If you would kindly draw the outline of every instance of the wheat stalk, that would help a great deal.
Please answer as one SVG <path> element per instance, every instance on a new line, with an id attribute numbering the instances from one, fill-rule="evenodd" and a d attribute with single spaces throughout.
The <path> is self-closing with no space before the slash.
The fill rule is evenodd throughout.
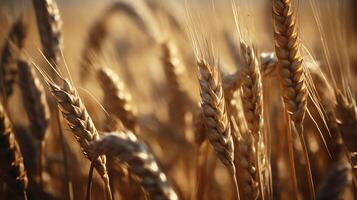
<path id="1" fill-rule="evenodd" d="M 136 111 L 131 104 L 131 95 L 126 90 L 123 83 L 116 74 L 116 73 L 109 68 L 103 68 L 105 67 L 97 69 L 97 77 L 104 92 L 104 106 L 108 111 L 112 113 L 120 119 L 127 128 L 134 131 L 137 122 Z"/>
<path id="2" fill-rule="evenodd" d="M 204 117 L 201 108 L 197 106 L 197 107 L 194 112 L 193 121 L 193 130 L 194 134 L 195 144 L 199 147 L 202 145 L 206 138 L 205 136 L 205 132 Z"/>
<path id="3" fill-rule="evenodd" d="M 63 40 L 61 30 L 62 32 L 62 20 L 55 0 L 32 0 L 35 11 L 36 19 L 37 21 L 38 31 L 40 35 L 40 39 L 42 44 L 44 56 L 48 59 L 52 66 L 56 67 L 60 60 Z"/>
<path id="4" fill-rule="evenodd" d="M 13 25 L 8 35 L 4 45 L 1 52 L 0 69 L 0 76 L 1 88 L 0 92 L 4 101 L 6 101 L 10 97 L 13 92 L 13 86 L 16 81 L 17 76 L 16 59 L 17 56 L 13 49 L 17 47 L 17 50 L 21 50 L 24 46 L 25 39 L 26 35 L 26 26 L 22 15 Z"/>
<path id="5" fill-rule="evenodd" d="M 11 123 L 8 118 L 2 105 L 0 105 L 0 160 L 1 158 L 0 167 L 0 178 L 6 183 L 9 188 L 17 198 L 22 199 L 27 199 L 26 193 L 28 182 L 27 174 L 24 166 L 23 159 L 20 148 L 13 132 Z"/>
<path id="6" fill-rule="evenodd" d="M 100 175 L 104 182 L 106 191 L 106 198 L 111 199 L 111 194 L 109 184 L 109 179 L 105 163 L 107 162 L 105 156 L 95 157 L 88 152 L 88 147 L 89 143 L 100 138 L 97 130 L 93 122 L 80 98 L 75 90 L 68 80 L 60 78 L 64 85 L 60 86 L 48 80 L 46 82 L 50 89 L 52 94 L 55 98 L 57 102 L 59 108 L 68 125 L 75 137 L 81 148 L 83 153 L 90 161 L 94 162 L 93 164 L 95 168 Z"/>
<path id="7" fill-rule="evenodd" d="M 166 176 L 160 169 L 153 156 L 149 151 L 145 144 L 139 141 L 137 137 L 130 131 L 124 132 L 116 132 L 107 134 L 99 140 L 95 141 L 89 146 L 91 154 L 96 155 L 107 155 L 127 164 L 129 169 L 133 174 L 137 176 L 141 185 L 144 189 L 150 199 L 168 199 L 173 200 L 178 199 L 177 195 L 168 182 Z"/>

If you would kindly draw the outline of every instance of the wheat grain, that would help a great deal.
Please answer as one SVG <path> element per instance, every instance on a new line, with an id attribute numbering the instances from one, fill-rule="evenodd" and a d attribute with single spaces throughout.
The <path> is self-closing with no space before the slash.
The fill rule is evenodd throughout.
<path id="1" fill-rule="evenodd" d="M 276 70 L 277 62 L 277 58 L 276 58 L 274 53 L 270 52 L 264 52 L 260 54 L 260 59 L 261 65 L 260 70 L 263 76 L 263 77 L 267 77 L 273 74 Z"/>

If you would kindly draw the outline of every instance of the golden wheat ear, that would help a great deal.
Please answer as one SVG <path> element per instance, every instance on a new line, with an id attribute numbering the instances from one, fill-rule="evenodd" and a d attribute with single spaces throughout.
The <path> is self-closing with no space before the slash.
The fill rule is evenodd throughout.
<path id="1" fill-rule="evenodd" d="M 298 29 L 296 21 L 296 14 L 293 5 L 293 0 L 273 0 L 273 18 L 275 47 L 275 51 L 277 58 L 277 63 L 282 91 L 282 95 L 285 108 L 292 122 L 292 128 L 295 128 L 298 134 L 300 142 L 303 148 L 303 153 L 306 164 L 305 171 L 308 178 L 308 181 L 311 199 L 315 199 L 315 191 L 306 142 L 303 133 L 303 122 L 307 108 L 307 102 L 308 92 L 306 86 L 306 82 L 304 74 L 303 60 L 300 54 L 300 43 Z"/>
<path id="2" fill-rule="evenodd" d="M 126 89 L 124 84 L 116 73 L 109 68 L 102 67 L 102 68 L 97 69 L 97 77 L 100 83 L 100 85 L 104 93 L 103 102 L 104 107 L 111 113 L 120 119 L 126 128 L 134 131 L 137 124 L 137 118 L 136 109 L 132 105 L 131 99 L 131 95 Z"/>
<path id="3" fill-rule="evenodd" d="M 229 101 L 233 98 L 233 94 L 239 89 L 241 88 L 244 77 L 243 70 L 239 69 L 234 72 L 235 73 L 228 74 L 224 74 L 222 79 L 222 83 L 225 95 L 225 98 Z M 277 68 L 277 60 L 274 54 L 274 53 L 269 52 L 264 52 L 259 55 L 260 65 L 261 76 L 265 78 L 265 77 L 269 77 L 273 76 Z M 244 59 L 239 59 L 240 63 Z M 247 67 L 245 66 L 240 66 L 241 69 L 243 67 Z M 241 57 L 240 55 L 239 58 Z"/>
<path id="4" fill-rule="evenodd" d="M 188 110 L 188 107 L 191 102 L 187 93 L 182 86 L 184 86 L 182 78 L 183 74 L 185 70 L 185 67 L 179 58 L 178 49 L 174 42 L 170 41 L 166 41 L 161 44 L 161 48 L 162 52 L 161 61 L 163 66 L 167 84 L 169 92 L 168 103 L 169 109 L 170 123 L 177 128 L 180 132 L 184 130 L 186 125 L 185 122 L 185 117 Z"/>
<path id="5" fill-rule="evenodd" d="M 350 187 L 352 184 L 352 172 L 351 167 L 349 163 L 345 158 L 341 157 L 332 165 L 320 186 L 320 187 L 317 193 L 317 199 L 321 200 L 328 199 L 346 199 L 346 192 Z"/>
<path id="6" fill-rule="evenodd" d="M 76 90 L 68 80 L 63 77 L 54 69 L 56 75 L 57 82 L 61 82 L 61 85 L 54 82 L 50 78 L 42 69 L 35 65 L 36 69 L 40 72 L 44 79 L 51 93 L 55 99 L 59 109 L 68 125 L 75 138 L 79 144 L 84 155 L 89 161 L 93 162 L 93 165 L 101 177 L 104 183 L 106 195 L 107 199 L 111 200 L 112 196 L 109 184 L 109 179 L 107 170 L 106 165 L 106 160 L 105 156 L 95 157 L 88 152 L 88 147 L 89 143 L 100 138 L 97 130 L 86 108 L 78 94 Z"/>
<path id="7" fill-rule="evenodd" d="M 44 139 L 47 128 L 49 123 L 50 115 L 45 93 L 44 89 L 34 69 L 30 65 L 29 61 L 21 57 L 18 61 L 19 83 L 22 95 L 22 99 L 27 115 L 29 119 L 32 133 L 37 140 L 41 141 Z"/>
<path id="8" fill-rule="evenodd" d="M 0 167 L 0 176 L 2 180 L 6 183 L 10 190 L 13 195 L 20 199 L 27 199 L 26 193 L 28 182 L 27 174 L 24 166 L 23 159 L 20 148 L 14 134 L 11 123 L 1 103 L 0 105 L 0 160 L 1 158 Z"/>
<path id="9" fill-rule="evenodd" d="M 38 30 L 40 37 L 41 43 L 43 48 L 44 58 L 48 59 L 51 66 L 56 66 L 59 64 L 61 56 L 61 50 L 63 45 L 62 30 L 62 21 L 61 16 L 59 12 L 57 4 L 55 0 L 32 0 L 35 12 L 37 23 Z"/>
<path id="10" fill-rule="evenodd" d="M 226 166 L 232 175 L 234 181 L 236 192 L 237 198 L 240 199 L 239 189 L 236 177 L 236 169 L 233 161 L 234 159 L 234 145 L 232 136 L 231 131 L 231 126 L 226 108 L 221 78 L 218 70 L 204 59 L 196 61 L 199 68 L 199 82 L 200 86 L 201 106 L 202 111 L 203 115 L 203 121 L 205 128 L 205 134 L 208 140 L 212 146 L 221 162 Z"/>
<path id="11" fill-rule="evenodd" d="M 203 113 L 204 118 L 204 122 L 206 129 L 206 135 L 216 152 L 221 161 L 225 165 L 233 172 L 233 143 L 232 139 L 230 126 L 226 110 L 224 96 L 219 74 L 215 66 L 212 66 L 204 60 L 199 60 L 197 64 L 198 64 L 200 73 L 200 78 L 199 82 L 200 84 L 201 102 L 201 106 Z"/>
<path id="12" fill-rule="evenodd" d="M 147 194 L 150 199 L 160 199 L 177 200 L 178 196 L 169 184 L 165 174 L 161 171 L 153 155 L 149 151 L 145 144 L 139 141 L 137 137 L 130 131 L 124 132 L 116 132 L 107 134 L 102 138 L 98 140 L 91 143 L 89 147 L 91 154 L 96 155 L 103 155 L 103 154 L 116 159 L 117 161 L 126 163 L 129 169 L 134 175 L 138 177 L 141 185 Z"/>
<path id="13" fill-rule="evenodd" d="M 26 25 L 22 16 L 20 16 L 18 20 L 14 23 L 8 35 L 4 45 L 1 50 L 0 71 L 0 83 L 1 85 L 0 90 L 1 96 L 6 104 L 7 99 L 12 95 L 13 91 L 13 86 L 17 79 L 17 71 L 16 64 L 17 52 L 14 50 L 20 51 L 23 49 L 25 41 L 27 29 Z"/>
<path id="14" fill-rule="evenodd" d="M 260 154 L 264 151 L 260 148 L 263 141 L 263 127 L 264 123 L 263 114 L 263 100 L 262 79 L 260 71 L 260 65 L 253 48 L 249 46 L 244 43 L 241 43 L 241 50 L 244 66 L 242 69 L 243 73 L 243 78 L 241 90 L 241 96 L 243 109 L 247 125 L 248 125 L 249 131 L 252 135 L 254 139 L 254 145 L 256 154 L 255 157 L 258 177 L 258 181 L 260 188 L 260 193 L 263 199 L 264 198 L 263 179 L 261 176 L 262 172 L 261 173 L 262 168 L 261 166 L 262 160 Z"/>
<path id="15" fill-rule="evenodd" d="M 88 68 L 93 68 L 94 64 L 93 55 L 99 55 L 103 50 L 103 46 L 111 27 L 108 24 L 109 20 L 115 16 L 119 13 L 123 13 L 133 20 L 139 28 L 143 30 L 153 41 L 158 42 L 161 38 L 161 34 L 158 27 L 156 20 L 145 3 L 141 1 L 120 0 L 114 3 L 109 6 L 103 13 L 93 24 L 90 28 L 86 41 L 81 54 L 80 67 L 81 81 L 85 81 L 88 76 L 86 74 Z"/>
<path id="16" fill-rule="evenodd" d="M 258 172 L 257 167 L 256 154 L 256 150 L 253 136 L 245 126 L 240 123 L 246 122 L 243 115 L 243 110 L 241 107 L 237 107 L 237 112 L 235 116 L 231 116 L 232 132 L 234 144 L 234 163 L 237 169 L 236 178 L 238 182 L 239 190 L 241 195 L 241 199 L 255 199 L 259 198 L 260 192 Z"/>
<path id="17" fill-rule="evenodd" d="M 338 121 L 337 122 L 340 131 L 345 145 L 349 154 L 349 158 L 352 166 L 355 184 L 356 187 L 357 181 L 357 141 L 356 143 L 357 137 L 357 108 L 355 103 L 351 100 L 344 96 L 341 91 L 335 91 L 336 95 L 337 105 L 335 109 Z"/>

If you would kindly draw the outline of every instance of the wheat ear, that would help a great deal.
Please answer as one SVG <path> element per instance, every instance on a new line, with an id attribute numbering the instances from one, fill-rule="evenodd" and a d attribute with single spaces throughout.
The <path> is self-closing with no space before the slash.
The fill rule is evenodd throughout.
<path id="1" fill-rule="evenodd" d="M 23 159 L 20 148 L 14 134 L 11 123 L 8 118 L 2 105 L 0 105 L 0 160 L 1 158 L 0 167 L 0 178 L 7 184 L 9 188 L 17 198 L 22 199 L 27 199 L 26 193 L 28 181 L 27 174 L 24 167 Z"/>
<path id="2" fill-rule="evenodd" d="M 263 98 L 262 83 L 258 60 L 255 55 L 254 50 L 249 46 L 241 42 L 241 51 L 243 55 L 244 66 L 243 73 L 243 78 L 241 94 L 243 108 L 247 124 L 252 133 L 255 138 L 259 138 L 261 133 L 264 121 L 263 118 Z"/>
<path id="3" fill-rule="evenodd" d="M 326 124 L 333 143 L 332 144 L 332 152 L 333 152 L 332 156 L 337 159 L 340 156 L 341 152 L 347 153 L 346 149 L 343 143 L 341 132 L 338 125 L 338 121 L 335 110 L 336 102 L 333 88 L 324 76 L 324 74 L 317 68 L 309 68 L 309 72 L 314 83 L 318 98 L 319 98 L 323 113 L 322 112 L 324 118 L 321 120 L 326 120 Z"/>
<path id="4" fill-rule="evenodd" d="M 86 71 L 85 70 L 89 67 L 87 66 L 92 67 L 93 65 L 92 59 L 93 55 L 95 55 L 101 52 L 104 41 L 107 36 L 108 32 L 106 25 L 108 16 L 108 14 L 106 13 L 96 21 L 95 22 L 90 28 L 88 32 L 89 32 L 84 46 L 82 52 L 80 64 L 81 75 L 81 80 L 84 80 Z"/>
<path id="5" fill-rule="evenodd" d="M 262 83 L 258 60 L 255 55 L 253 48 L 241 42 L 241 53 L 244 61 L 243 76 L 241 95 L 243 109 L 247 125 L 254 139 L 254 143 L 256 155 L 255 157 L 257 166 L 259 184 L 262 198 L 264 198 L 263 181 L 261 174 L 261 170 L 260 147 L 260 143 L 263 142 L 262 132 L 264 120 L 263 119 L 263 98 Z"/>
<path id="6" fill-rule="evenodd" d="M 336 94 L 337 105 L 336 110 L 338 114 L 339 122 L 339 127 L 344 138 L 344 140 L 348 148 L 352 150 L 351 152 L 357 152 L 357 140 L 356 142 L 357 136 L 357 109 L 353 102 L 349 100 L 339 91 L 337 91 Z"/>
<path id="7" fill-rule="evenodd" d="M 24 106 L 26 113 L 30 123 L 31 132 L 34 137 L 39 141 L 39 147 L 38 174 L 40 177 L 40 185 L 43 186 L 42 169 L 44 154 L 44 141 L 47 128 L 48 128 L 50 117 L 49 107 L 48 106 L 44 89 L 39 79 L 36 74 L 34 69 L 30 67 L 29 61 L 23 58 L 19 58 L 17 62 L 18 66 L 19 81 L 19 85 L 21 90 L 22 102 Z"/>
<path id="8" fill-rule="evenodd" d="M 225 92 L 225 97 L 228 101 L 232 98 L 234 93 L 241 87 L 244 75 L 240 69 L 230 74 L 225 74 L 222 79 L 224 92 Z M 261 61 L 260 66 L 260 70 L 263 77 L 268 77 L 272 75 L 276 70 L 276 58 L 273 53 L 269 53 L 265 52 L 260 54 L 259 59 Z"/>
<path id="9" fill-rule="evenodd" d="M 303 148 L 304 158 L 306 162 L 305 170 L 307 175 L 311 199 L 315 199 L 315 193 L 308 152 L 303 133 L 303 121 L 306 113 L 308 92 L 307 92 L 304 74 L 304 70 L 302 64 L 303 60 L 299 51 L 300 42 L 299 40 L 296 22 L 296 17 L 291 0 L 273 0 L 273 17 L 274 27 L 275 49 L 276 55 L 278 59 L 278 66 L 280 81 L 281 84 L 285 108 L 289 114 L 294 126 L 293 128 L 296 128 L 301 144 Z"/>
<path id="10" fill-rule="evenodd" d="M 144 2 L 138 1 L 122 0 L 114 3 L 107 8 L 103 13 L 94 23 L 90 28 L 85 44 L 83 48 L 81 58 L 80 65 L 81 75 L 82 81 L 86 80 L 85 79 L 88 66 L 93 67 L 93 55 L 96 55 L 102 51 L 104 42 L 107 37 L 110 27 L 107 26 L 108 20 L 114 16 L 119 13 L 123 13 L 130 17 L 138 26 L 141 29 L 152 39 L 156 42 L 159 41 L 160 35 L 159 29 L 155 19 L 149 9 Z"/>
<path id="11" fill-rule="evenodd" d="M 355 181 L 355 184 L 357 184 L 357 141 L 356 143 L 357 137 L 357 108 L 353 102 L 353 101 L 349 99 L 345 96 L 339 91 L 336 91 L 336 96 L 337 102 L 336 111 L 338 119 L 338 126 L 341 131 L 341 134 L 345 145 L 346 145 L 347 149 L 350 153 L 349 157 L 352 165 L 353 173 Z"/>
<path id="12" fill-rule="evenodd" d="M 20 58 L 18 61 L 19 83 L 21 90 L 23 103 L 28 117 L 30 122 L 31 131 L 35 138 L 41 141 L 44 139 L 45 135 L 49 122 L 50 117 L 49 108 L 46 99 L 45 91 L 34 69 L 30 65 L 27 59 Z"/>
<path id="13" fill-rule="evenodd" d="M 269 76 L 275 71 L 276 67 L 276 58 L 273 53 L 269 52 L 270 53 L 264 52 L 260 54 L 261 67 L 261 71 L 263 76 Z M 234 34 L 231 32 L 226 31 L 225 33 L 224 31 L 224 38 L 229 50 L 230 55 L 233 59 L 236 66 L 236 67 L 240 65 L 242 60 L 241 56 L 239 52 L 239 48 L 237 48 L 236 43 L 236 38 L 234 38 Z"/>
<path id="14" fill-rule="evenodd" d="M 291 0 L 273 0 L 273 7 L 274 32 L 275 38 L 275 50 L 278 61 L 278 66 L 281 84 L 283 89 L 283 95 L 286 108 L 291 116 L 292 121 L 298 126 L 301 126 L 306 112 L 307 92 L 304 75 L 304 70 L 302 64 L 303 60 L 299 52 L 299 47 L 300 43 L 299 41 L 295 16 Z"/>
<path id="15" fill-rule="evenodd" d="M 206 135 L 216 152 L 219 158 L 225 166 L 226 165 L 233 173 L 233 151 L 234 147 L 231 132 L 230 123 L 227 115 L 222 85 L 219 73 L 214 65 L 213 67 L 203 59 L 197 62 L 199 68 L 200 76 L 199 84 L 200 82 L 201 106 L 204 117 L 204 122 L 206 129 Z"/>
<path id="16" fill-rule="evenodd" d="M 351 186 L 352 182 L 351 167 L 347 160 L 342 158 L 339 158 L 333 166 L 329 169 L 328 173 L 324 179 L 317 193 L 317 199 L 320 200 L 330 200 L 328 199 L 341 200 L 346 199 L 345 193 L 347 189 Z"/>
<path id="17" fill-rule="evenodd" d="M 104 92 L 104 99 L 103 103 L 105 108 L 116 116 L 121 120 L 125 127 L 129 129 L 134 131 L 137 121 L 136 111 L 131 104 L 131 97 L 130 93 L 126 91 L 124 84 L 116 74 L 116 73 L 109 68 L 103 68 L 105 67 L 97 69 L 97 76 L 101 86 Z"/>
<path id="18" fill-rule="evenodd" d="M 267 77 L 270 76 L 276 71 L 277 67 L 277 59 L 274 53 L 272 52 L 264 52 L 260 54 L 260 59 L 259 59 L 261 64 L 260 66 L 260 70 L 262 74 L 263 77 Z"/>
<path id="19" fill-rule="evenodd" d="M 106 198 L 111 199 L 111 194 L 109 184 L 109 178 L 107 172 L 106 165 L 106 160 L 105 156 L 95 157 L 88 152 L 88 147 L 89 143 L 100 138 L 97 130 L 93 122 L 80 98 L 76 91 L 67 79 L 62 79 L 64 85 L 60 86 L 46 79 L 46 81 L 50 89 L 52 94 L 55 98 L 59 108 L 68 125 L 75 137 L 81 148 L 83 153 L 89 160 L 93 162 L 95 168 L 100 175 L 104 182 L 106 191 Z"/>
<path id="20" fill-rule="evenodd" d="M 147 194 L 149 198 L 154 200 L 159 199 L 167 199 L 174 200 L 178 199 L 177 195 L 170 185 L 164 173 L 160 170 L 158 165 L 155 160 L 154 156 L 150 153 L 146 145 L 139 141 L 137 137 L 130 131 L 124 132 L 116 132 L 107 134 L 102 138 L 98 140 L 93 142 L 89 147 L 90 151 L 92 155 L 106 155 L 114 158 L 118 161 L 123 162 L 127 164 L 129 169 L 133 174 L 137 176 L 141 185 Z"/>
<path id="21" fill-rule="evenodd" d="M 236 188 L 237 198 L 240 199 L 239 189 L 236 177 L 236 169 L 233 162 L 234 158 L 234 146 L 233 139 L 231 133 L 231 126 L 226 109 L 225 100 L 222 85 L 221 77 L 218 71 L 215 66 L 209 63 L 204 59 L 200 59 L 196 62 L 199 68 L 199 79 L 201 102 L 201 106 L 203 114 L 206 136 L 209 141 L 214 149 L 220 160 L 229 170 L 233 177 Z"/>
<path id="22" fill-rule="evenodd" d="M 161 59 L 166 77 L 167 84 L 169 91 L 169 97 L 168 101 L 170 121 L 173 124 L 178 128 L 184 128 L 185 124 L 185 116 L 187 109 L 188 98 L 188 94 L 184 91 L 182 81 L 182 74 L 184 69 L 183 65 L 178 57 L 178 52 L 177 48 L 173 42 L 166 41 L 161 44 L 162 51 L 163 55 L 162 55 Z"/>
<path id="23" fill-rule="evenodd" d="M 62 32 L 62 20 L 55 0 L 32 0 L 35 11 L 36 19 L 41 42 L 43 49 L 44 56 L 48 59 L 51 64 L 56 67 L 60 60 L 61 56 L 61 51 L 63 43 Z"/>
<path id="24" fill-rule="evenodd" d="M 233 141 L 234 141 L 234 163 L 236 167 L 237 171 L 236 178 L 237 179 L 242 200 L 243 199 L 257 199 L 260 193 L 256 159 L 256 151 L 254 143 L 254 138 L 249 132 L 247 128 L 241 123 L 245 121 L 243 114 L 243 112 L 240 107 L 238 107 L 236 115 L 231 117 Z"/>
<path id="25" fill-rule="evenodd" d="M 16 60 L 16 56 L 13 47 L 19 48 L 17 49 L 20 50 L 24 47 L 24 43 L 26 35 L 26 26 L 24 22 L 23 17 L 20 17 L 13 25 L 8 35 L 4 45 L 1 52 L 0 71 L 0 79 L 1 87 L 0 92 L 4 102 L 10 97 L 13 92 L 13 86 L 16 81 L 17 75 Z"/>

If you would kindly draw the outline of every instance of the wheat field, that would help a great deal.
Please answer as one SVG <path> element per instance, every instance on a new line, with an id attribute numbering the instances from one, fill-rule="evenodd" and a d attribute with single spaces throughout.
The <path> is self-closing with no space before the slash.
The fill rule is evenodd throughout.
<path id="1" fill-rule="evenodd" d="M 357 199 L 357 4 L 355 0 L 107 0 L 100 1 L 32 0 L 1 0 L 0 8 L 0 199 L 123 200 L 179 200 L 260 200 L 275 199 L 348 200 Z"/>

